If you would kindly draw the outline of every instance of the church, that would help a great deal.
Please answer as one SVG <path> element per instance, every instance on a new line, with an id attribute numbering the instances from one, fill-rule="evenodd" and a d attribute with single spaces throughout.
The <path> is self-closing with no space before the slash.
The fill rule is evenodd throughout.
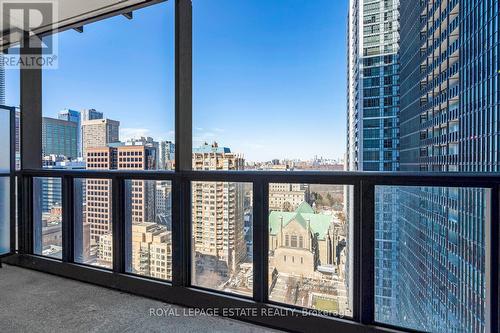
<path id="1" fill-rule="evenodd" d="M 308 277 L 312 277 L 317 270 L 317 266 L 331 266 L 336 264 L 337 251 L 339 239 L 334 231 L 334 220 L 333 216 L 315 213 L 313 209 L 307 202 L 302 202 L 294 212 L 271 211 L 269 218 L 269 235 L 270 266 L 274 267 L 279 273 L 286 273 Z"/>

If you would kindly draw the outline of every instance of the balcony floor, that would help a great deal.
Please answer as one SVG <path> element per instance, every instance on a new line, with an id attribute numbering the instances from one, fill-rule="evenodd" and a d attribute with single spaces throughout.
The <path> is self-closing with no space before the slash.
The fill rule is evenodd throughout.
<path id="1" fill-rule="evenodd" d="M 51 275 L 4 264 L 0 271 L 0 331 L 5 332 L 141 332 L 224 332 L 232 333 L 237 332 L 279 332 L 226 318 L 201 316 L 195 317 L 183 315 L 184 308 L 96 286 Z M 165 308 L 175 308 L 181 316 L 177 317 L 173 316 L 153 317 L 149 314 L 150 309 Z"/>

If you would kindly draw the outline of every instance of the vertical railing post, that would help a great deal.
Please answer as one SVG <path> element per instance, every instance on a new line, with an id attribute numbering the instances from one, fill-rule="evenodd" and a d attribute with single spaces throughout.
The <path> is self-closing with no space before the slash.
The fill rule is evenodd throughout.
<path id="1" fill-rule="evenodd" d="M 182 200 L 181 182 L 180 177 L 176 176 L 172 182 L 172 220 L 171 224 L 172 234 L 172 283 L 176 286 L 184 286 L 182 248 L 183 244 L 183 224 L 181 224 L 182 208 L 181 210 Z"/>
<path id="2" fill-rule="evenodd" d="M 268 284 L 268 250 L 269 246 L 268 241 L 268 200 L 269 192 L 268 188 L 269 184 L 259 177 L 258 179 L 253 182 L 253 260 L 254 272 L 253 295 L 255 301 L 260 302 L 267 302 L 268 298 L 268 292 L 269 288 Z"/>
<path id="3" fill-rule="evenodd" d="M 125 198 L 124 179 L 116 176 L 111 179 L 112 189 L 112 229 L 113 233 L 112 236 L 113 242 L 112 246 L 113 250 L 113 271 L 116 273 L 125 273 L 125 211 L 124 206 Z"/>
<path id="4" fill-rule="evenodd" d="M 350 268 L 349 275 L 349 281 L 347 282 L 352 290 L 352 295 L 353 319 L 360 322 L 361 296 L 361 284 L 358 282 L 361 276 L 361 237 L 362 225 L 361 202 L 362 198 L 361 191 L 361 181 L 357 181 L 352 187 L 352 195 L 351 190 L 347 190 L 348 185 L 344 191 L 348 191 L 348 197 L 345 199 L 353 205 L 349 209 L 349 220 L 346 221 L 349 229 L 348 236 L 349 234 L 348 242 L 352 242 L 349 245 L 349 256 L 347 259 L 352 268 Z M 346 213 L 346 218 L 348 217 Z"/>
<path id="5" fill-rule="evenodd" d="M 74 262 L 74 193 L 73 178 L 69 176 L 64 176 L 62 179 L 62 243 L 63 253 L 62 258 L 63 262 Z"/>
<path id="6" fill-rule="evenodd" d="M 175 0 L 175 145 L 175 169 L 176 175 L 172 185 L 173 191 L 172 196 L 173 200 L 172 241 L 173 252 L 172 256 L 173 274 L 172 281 L 175 286 L 186 286 L 190 285 L 191 267 L 191 185 L 190 180 L 183 177 L 182 172 L 192 170 L 192 0 Z"/>
<path id="7" fill-rule="evenodd" d="M 190 239 L 191 235 L 191 185 L 189 180 L 177 175 L 172 184 L 172 233 L 173 237 L 172 252 L 172 283 L 176 286 L 187 286 L 190 284 L 191 272 L 191 243 Z"/>
<path id="8" fill-rule="evenodd" d="M 191 283 L 193 262 L 192 253 L 192 216 L 191 212 L 192 206 L 192 195 L 191 193 L 192 189 L 190 180 L 183 178 L 181 185 L 181 193 L 182 197 L 181 208 L 182 218 L 181 216 L 182 226 L 181 235 L 183 236 L 182 243 L 182 272 L 181 276 L 183 280 L 183 286 L 189 286 Z"/>
<path id="9" fill-rule="evenodd" d="M 359 272 L 359 290 L 358 301 L 359 318 L 360 322 L 366 325 L 373 324 L 375 317 L 375 186 L 373 182 L 361 180 L 360 192 L 362 196 L 360 203 L 361 217 L 361 223 L 359 233 L 359 246 L 357 263 Z"/>
<path id="10" fill-rule="evenodd" d="M 23 175 L 19 180 L 18 190 L 20 195 L 19 204 L 20 202 L 19 211 L 18 242 L 19 252 L 23 254 L 33 254 L 34 243 L 33 236 L 34 227 L 33 224 L 33 177 Z"/>

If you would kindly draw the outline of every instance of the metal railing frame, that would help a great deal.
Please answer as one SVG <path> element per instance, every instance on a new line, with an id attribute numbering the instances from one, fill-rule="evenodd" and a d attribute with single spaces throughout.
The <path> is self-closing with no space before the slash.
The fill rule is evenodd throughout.
<path id="1" fill-rule="evenodd" d="M 490 227 L 490 267 L 498 267 L 498 210 L 500 175 L 492 174 L 438 174 L 434 173 L 416 174 L 403 173 L 309 172 L 197 171 L 86 171 L 45 169 L 41 170 L 24 170 L 16 174 L 24 192 L 21 222 L 26 225 L 19 229 L 19 253 L 13 260 L 15 264 L 110 287 L 186 306 L 223 309 L 229 307 L 255 308 L 261 313 L 275 309 L 286 309 L 290 314 L 278 317 L 237 315 L 236 318 L 268 326 L 297 331 L 307 331 L 312 324 L 321 331 L 337 329 L 343 332 L 353 332 L 412 331 L 375 322 L 375 262 L 375 186 L 418 186 L 474 188 L 490 189 L 491 200 L 489 205 Z M 269 187 L 270 183 L 295 183 L 341 185 L 351 185 L 354 193 L 353 240 L 351 249 L 354 253 L 353 272 L 353 319 L 323 316 L 304 316 L 308 309 L 272 302 L 268 296 L 268 237 Z M 215 182 L 244 182 L 253 184 L 253 239 L 254 291 L 252 299 L 245 298 L 197 287 L 191 284 L 191 222 L 191 183 L 196 181 Z M 173 281 L 164 282 L 127 273 L 125 269 L 125 190 L 125 180 L 152 180 L 172 182 L 172 260 Z M 111 179 L 113 216 L 113 269 L 109 271 L 75 263 L 73 255 L 74 247 L 74 205 L 72 192 L 75 179 L 90 179 Z M 61 179 L 63 199 L 63 259 L 58 261 L 33 254 L 33 209 L 31 199 L 33 195 L 33 181 L 34 177 L 53 177 Z M 498 303 L 491 301 L 488 308 L 490 332 L 494 332 L 498 321 Z M 491 269 L 489 299 L 498 299 L 498 270 Z"/>

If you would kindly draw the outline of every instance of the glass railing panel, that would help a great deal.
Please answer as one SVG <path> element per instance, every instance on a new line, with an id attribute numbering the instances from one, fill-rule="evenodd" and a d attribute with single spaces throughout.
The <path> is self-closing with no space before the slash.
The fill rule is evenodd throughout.
<path id="1" fill-rule="evenodd" d="M 489 269 L 486 258 L 488 249 L 487 236 L 490 224 L 490 190 L 481 188 L 421 187 L 396 186 L 376 186 L 375 209 L 375 315 L 376 321 L 402 327 L 431 332 L 485 332 L 488 287 L 489 280 L 487 276 Z"/>

